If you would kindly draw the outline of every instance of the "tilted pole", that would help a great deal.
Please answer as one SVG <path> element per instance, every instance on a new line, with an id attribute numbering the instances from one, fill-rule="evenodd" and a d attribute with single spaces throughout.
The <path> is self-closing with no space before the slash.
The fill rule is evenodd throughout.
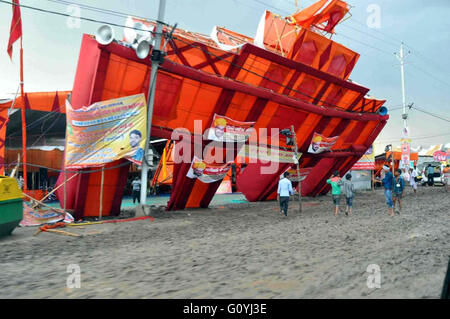
<path id="1" fill-rule="evenodd" d="M 292 125 L 291 128 L 291 132 L 293 133 L 294 145 L 294 150 L 296 161 L 296 166 L 298 182 L 299 198 L 298 196 L 299 202 L 299 212 L 302 213 L 302 209 L 301 192 L 300 170 L 300 167 L 298 155 L 298 148 L 295 130 L 294 125 Z"/>
<path id="2" fill-rule="evenodd" d="M 149 166 L 147 162 L 147 157 L 148 153 L 151 134 L 151 129 L 153 112 L 154 100 L 156 88 L 157 70 L 158 72 L 160 54 L 156 54 L 160 52 L 162 33 L 162 23 L 164 16 L 166 1 L 164 0 L 160 0 L 159 6 L 158 17 L 156 26 L 155 43 L 153 48 L 152 57 L 152 61 L 151 72 L 149 80 L 149 88 L 147 101 L 148 105 L 147 114 L 147 140 L 145 144 L 144 154 L 143 156 L 141 174 L 141 180 L 140 203 L 142 205 L 146 205 L 147 192 L 148 174 Z"/>
<path id="3" fill-rule="evenodd" d="M 402 88 L 402 100 L 403 112 L 402 116 L 403 120 L 403 127 L 406 128 L 407 126 L 407 122 L 406 103 L 405 84 L 404 67 L 404 60 L 403 47 L 403 43 L 401 43 L 400 49 L 400 53 L 399 57 L 401 69 L 401 78 L 402 84 L 401 82 Z"/>
<path id="4" fill-rule="evenodd" d="M 99 215 L 99 219 L 101 220 L 103 216 L 103 201 L 104 183 L 104 170 L 105 166 L 102 166 L 101 175 L 101 183 L 100 196 Z"/>
<path id="5" fill-rule="evenodd" d="M 400 46 L 400 50 L 399 54 L 395 54 L 399 61 L 400 61 L 401 77 L 402 100 L 402 104 L 403 110 L 402 114 L 403 124 L 403 128 L 402 135 L 406 132 L 407 134 L 407 123 L 408 115 L 406 109 L 407 105 L 406 104 L 405 81 L 404 66 L 404 61 L 405 57 L 403 47 L 403 41 Z M 403 167 L 403 165 L 400 165 L 402 162 L 402 158 L 399 162 L 399 166 L 399 167 Z"/>
<path id="6" fill-rule="evenodd" d="M 20 82 L 22 102 L 23 102 L 21 109 L 22 132 L 22 149 L 23 167 L 23 171 L 24 185 L 23 190 L 26 191 L 28 186 L 27 183 L 27 146 L 26 142 L 27 138 L 26 129 L 26 113 L 25 104 L 24 87 L 23 64 L 23 36 L 21 36 L 20 41 L 21 46 L 20 51 Z"/>

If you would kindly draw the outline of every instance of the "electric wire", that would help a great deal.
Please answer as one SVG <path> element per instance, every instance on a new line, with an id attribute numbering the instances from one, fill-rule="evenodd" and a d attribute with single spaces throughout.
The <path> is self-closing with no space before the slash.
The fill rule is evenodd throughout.
<path id="1" fill-rule="evenodd" d="M 410 137 L 410 139 L 415 140 L 425 139 L 438 137 L 449 136 L 450 134 L 450 132 L 446 133 L 433 135 L 424 136 Z M 385 143 L 399 141 L 399 139 L 386 139 L 388 140 L 383 140 L 377 141 L 376 139 L 375 143 L 381 143 L 379 144 Z"/>
<path id="2" fill-rule="evenodd" d="M 11 2 L 10 1 L 0 0 L 0 3 L 3 3 L 15 6 L 19 6 L 19 7 L 37 11 L 44 13 L 52 14 L 67 17 L 74 18 L 72 15 L 59 12 L 55 11 L 48 10 L 36 7 L 20 4 L 19 5 Z M 83 17 L 75 17 L 78 19 L 96 23 L 105 24 L 123 28 L 135 29 L 133 30 L 148 32 L 148 30 L 137 28 L 111 22 Z M 159 22 L 164 25 L 166 26 L 170 26 L 170 25 L 164 22 L 153 20 L 151 21 Z"/>
<path id="3" fill-rule="evenodd" d="M 412 106 L 410 107 L 416 110 L 429 115 L 436 118 L 443 120 L 443 121 L 450 122 L 450 119 L 448 119 L 436 114 L 425 110 L 417 107 L 416 106 Z"/>
<path id="4" fill-rule="evenodd" d="M 61 173 L 78 174 L 90 174 L 100 172 L 103 170 L 111 170 L 119 168 L 127 165 L 131 165 L 132 163 L 133 162 L 126 161 L 125 162 L 114 166 L 109 167 L 105 167 L 101 169 L 84 168 L 80 168 L 80 170 L 71 170 L 57 169 L 49 167 L 42 165 L 20 162 L 20 165 L 24 165 L 37 168 L 43 168 Z M 15 161 L 9 164 L 4 164 L 5 167 L 17 166 L 17 161 Z M 103 164 L 107 166 L 108 163 Z"/>

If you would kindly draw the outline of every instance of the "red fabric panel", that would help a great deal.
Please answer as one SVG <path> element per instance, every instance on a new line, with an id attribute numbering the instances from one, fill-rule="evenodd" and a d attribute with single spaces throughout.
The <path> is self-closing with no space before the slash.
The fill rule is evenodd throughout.
<path id="1" fill-rule="evenodd" d="M 100 49 L 95 39 L 88 35 L 84 34 L 76 72 L 72 94 L 71 103 L 74 108 L 78 108 L 82 106 L 86 106 L 90 105 L 92 88 L 95 79 L 95 75 L 97 71 L 96 67 L 100 56 Z"/>
<path id="2" fill-rule="evenodd" d="M 314 97 L 314 93 L 316 92 L 318 84 L 318 81 L 313 78 L 306 76 L 305 77 L 302 82 L 298 87 L 297 91 L 299 91 L 300 92 L 295 92 L 294 96 L 299 99 L 305 101 L 309 102 L 313 99 L 310 97 Z M 298 93 L 301 92 L 305 94 Z"/>
<path id="3" fill-rule="evenodd" d="M 302 196 L 308 196 L 313 195 L 313 190 L 321 180 L 329 178 L 329 168 L 333 166 L 336 159 L 332 158 L 323 158 L 314 166 L 309 174 L 302 183 Z"/>
<path id="4" fill-rule="evenodd" d="M 308 137 L 303 144 L 298 146 L 300 152 L 306 153 L 313 137 L 314 133 L 318 133 L 321 134 L 327 125 L 330 123 L 331 119 L 330 117 L 323 117 L 319 122 L 315 128 L 310 133 Z"/>
<path id="5" fill-rule="evenodd" d="M 323 104 L 326 105 L 330 105 L 328 106 L 333 107 L 340 104 L 339 103 L 339 102 L 343 96 L 343 89 L 339 87 L 335 86 L 334 86 L 331 91 L 327 96 Z"/>
<path id="6" fill-rule="evenodd" d="M 10 34 L 7 47 L 7 52 L 11 59 L 12 59 L 13 48 L 13 44 L 21 37 L 22 37 L 22 26 L 21 13 L 19 0 L 13 0 L 12 3 L 12 17 L 10 30 Z"/>
<path id="7" fill-rule="evenodd" d="M 312 65 L 316 56 L 318 51 L 314 41 L 307 41 L 309 42 L 304 42 L 301 47 L 300 51 L 297 55 L 295 59 L 297 61 L 303 63 L 307 65 Z"/>
<path id="8" fill-rule="evenodd" d="M 166 119 L 172 119 L 177 117 L 176 108 L 176 103 L 178 102 L 182 81 L 181 79 L 173 77 L 167 74 L 160 72 L 157 77 L 156 90 L 155 94 L 154 107 L 154 115 Z"/>
<path id="9" fill-rule="evenodd" d="M 346 160 L 346 158 L 335 158 L 331 165 L 322 168 L 323 170 L 322 174 L 323 174 L 321 179 L 317 180 L 315 180 L 315 185 L 309 185 L 313 187 L 311 191 L 312 196 L 316 196 L 320 191 L 323 187 L 328 187 L 329 190 L 331 186 L 325 182 L 329 178 L 330 178 L 334 171 L 338 170 L 341 166 L 342 162 Z M 342 174 L 341 171 L 340 174 Z M 312 175 L 312 170 L 311 173 Z"/>
<path id="10" fill-rule="evenodd" d="M 337 75 L 335 76 L 340 76 L 346 67 L 347 64 L 344 55 L 336 55 L 338 56 L 334 56 L 329 66 L 327 71 L 332 74 Z"/>
<path id="11" fill-rule="evenodd" d="M 268 174 L 261 174 L 261 168 L 270 166 L 270 163 L 262 163 L 259 159 L 257 163 L 250 163 L 244 170 L 236 179 L 236 185 L 239 191 L 242 192 L 249 201 L 255 201 L 262 200 L 264 196 L 269 196 L 273 189 L 273 185 L 274 181 L 277 183 L 279 179 L 279 175 L 291 164 L 281 163 L 279 165 L 276 173 L 270 175 Z"/>
<path id="12" fill-rule="evenodd" d="M 359 122 L 352 131 L 349 135 L 347 139 L 346 138 L 345 143 L 351 143 L 355 142 L 359 135 L 364 129 L 367 123 L 365 122 Z"/>
<path id="13" fill-rule="evenodd" d="M 350 62 L 346 67 L 345 73 L 344 74 L 344 78 L 347 79 L 354 67 L 356 63 L 357 57 L 355 54 Z"/>
<path id="14" fill-rule="evenodd" d="M 329 45 L 326 49 L 321 55 L 320 57 L 319 68 L 319 69 L 323 69 L 322 68 L 327 61 L 329 60 L 331 51 L 332 42 L 331 41 Z"/>
<path id="15" fill-rule="evenodd" d="M 289 72 L 290 71 L 284 68 L 281 68 L 277 65 L 271 64 L 268 70 L 265 74 L 259 86 L 263 88 L 266 88 L 272 90 L 276 92 L 280 91 L 281 86 L 277 83 L 283 83 Z"/>
<path id="16" fill-rule="evenodd" d="M 101 100 L 102 90 L 108 63 L 109 52 L 100 50 L 96 40 L 84 34 L 74 83 L 74 87 L 72 95 L 72 104 L 75 109 L 88 105 Z M 100 189 L 92 186 L 101 173 L 96 173 L 92 174 L 83 174 L 79 177 L 74 178 L 73 182 L 68 185 L 68 206 L 75 210 L 74 217 L 78 219 L 82 218 L 87 213 L 95 214 L 95 212 L 86 212 L 87 202 L 88 195 Z M 122 197 L 123 192 L 123 188 L 116 194 L 118 190 L 117 184 L 123 185 L 126 180 L 126 175 L 122 173 L 125 168 L 105 171 L 105 181 L 110 181 L 111 185 L 107 186 L 112 189 L 104 195 L 104 206 L 103 215 L 106 216 L 112 213 L 120 211 L 120 202 L 116 197 Z M 63 181 L 63 176 L 59 176 L 57 185 Z M 88 207 L 93 207 L 92 202 Z M 120 176 L 121 180 L 116 179 Z M 91 188 L 89 186 L 91 179 Z"/>
<path id="17" fill-rule="evenodd" d="M 97 65 L 95 68 L 97 71 L 95 75 L 94 83 L 93 84 L 91 100 L 89 101 L 89 105 L 103 100 L 102 98 L 104 85 L 107 73 L 110 56 L 110 53 L 101 49 L 99 58 L 97 61 Z"/>
<path id="18" fill-rule="evenodd" d="M 0 175 L 4 175 L 5 173 L 4 163 L 5 161 L 5 146 L 4 148 L 6 132 L 7 124 L 8 120 L 7 119 L 8 110 L 9 109 L 5 108 L 4 109 L 0 109 Z"/>
<path id="19" fill-rule="evenodd" d="M 255 55 L 273 62 L 286 67 L 300 71 L 334 84 L 338 85 L 342 87 L 362 93 L 366 94 L 369 90 L 369 89 L 342 79 L 336 77 L 332 75 L 314 68 L 305 64 L 301 63 L 291 60 L 289 60 L 277 54 L 250 44 L 246 44 L 242 47 L 244 52 L 248 52 Z"/>
<path id="20" fill-rule="evenodd" d="M 293 91 L 289 88 L 294 88 L 295 83 L 298 79 L 301 74 L 300 72 L 296 71 L 295 71 L 288 83 L 287 86 L 288 87 L 285 87 L 282 94 L 284 95 L 288 95 Z M 298 91 L 298 88 L 297 89 Z"/>
<path id="21" fill-rule="evenodd" d="M 293 59 L 299 50 L 302 46 L 306 33 L 303 29 L 302 34 L 300 37 L 298 37 L 294 45 L 293 46 L 292 50 L 290 52 L 288 57 L 289 59 Z"/>
<path id="22" fill-rule="evenodd" d="M 203 195 L 202 199 L 201 199 L 199 207 L 203 208 L 207 208 L 209 205 L 214 196 L 222 181 L 222 180 L 216 182 L 208 184 L 208 186 L 205 193 Z"/>
<path id="23" fill-rule="evenodd" d="M 265 107 L 269 100 L 258 98 L 253 105 L 251 110 L 247 116 L 245 121 L 251 122 L 252 121 L 256 122 L 258 120 L 259 116 L 263 111 Z"/>
<path id="24" fill-rule="evenodd" d="M 68 181 L 66 187 L 66 191 L 67 201 L 66 208 L 69 209 L 74 209 L 76 196 L 76 192 L 74 190 L 77 186 L 79 182 L 80 176 L 77 176 Z M 60 204 L 60 208 L 64 208 L 64 186 L 61 186 L 55 193 Z M 58 178 L 57 179 L 56 185 L 60 185 L 64 183 L 64 174 L 59 174 Z M 75 173 L 67 173 L 67 180 L 72 177 Z M 63 165 L 62 169 L 64 170 L 65 168 Z"/>
<path id="25" fill-rule="evenodd" d="M 356 119 L 360 121 L 365 121 L 387 119 L 387 115 L 383 117 L 377 114 L 365 113 L 363 114 L 347 112 L 334 109 L 324 108 L 319 108 L 315 105 L 296 100 L 290 97 L 275 93 L 262 88 L 249 86 L 245 84 L 207 74 L 203 72 L 180 65 L 176 65 L 171 63 L 164 63 L 162 68 L 172 73 L 184 76 L 191 79 L 232 90 L 241 92 L 270 100 L 277 103 L 282 104 L 303 110 L 312 113 L 334 117 L 338 117 L 352 119 Z"/>
<path id="26" fill-rule="evenodd" d="M 114 196 L 111 208 L 110 215 L 113 216 L 118 216 L 120 213 L 121 204 L 123 196 L 123 193 L 125 189 L 127 181 L 128 174 L 130 169 L 130 165 L 125 165 L 119 168 L 118 177 L 116 185 L 116 189 L 114 191 L 115 196 Z M 118 162 L 121 164 L 128 161 L 124 159 Z"/>

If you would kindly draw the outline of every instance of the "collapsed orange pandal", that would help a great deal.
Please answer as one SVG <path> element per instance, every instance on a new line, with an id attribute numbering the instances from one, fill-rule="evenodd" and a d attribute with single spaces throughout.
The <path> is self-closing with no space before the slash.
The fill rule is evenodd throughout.
<path id="1" fill-rule="evenodd" d="M 195 120 L 202 120 L 201 132 L 209 127 L 215 113 L 240 121 L 256 121 L 255 128 L 281 128 L 295 123 L 300 151 L 306 153 L 312 134 L 317 132 L 326 136 L 341 136 L 330 153 L 315 155 L 305 154 L 301 162 L 302 167 L 314 167 L 314 171 L 308 177 L 302 190 L 303 194 L 316 195 L 327 191 L 326 176 L 331 170 L 348 170 L 368 148 L 384 126 L 388 117 L 358 112 L 374 112 L 384 102 L 365 98 L 368 89 L 347 80 L 359 56 L 347 48 L 305 28 L 295 26 L 296 32 L 292 34 L 292 41 L 283 46 L 282 51 L 277 37 L 272 37 L 270 26 L 278 23 L 272 14 L 265 13 L 264 20 L 266 24 L 263 48 L 253 45 L 248 38 L 219 27 L 218 44 L 209 37 L 197 33 L 180 30 L 175 31 L 173 40 L 167 43 L 165 61 L 158 72 L 151 136 L 170 139 L 173 130 L 182 126 L 193 133 Z M 84 35 L 79 62 L 75 81 L 72 101 L 76 108 L 99 101 L 148 91 L 150 69 L 149 60 L 139 60 L 133 50 L 117 43 L 99 47 L 92 36 Z M 185 207 L 207 207 L 220 183 L 213 183 L 208 185 L 195 180 L 187 180 L 186 174 L 190 166 L 190 162 L 173 165 L 173 191 L 167 209 L 181 209 Z M 77 215 L 97 214 L 97 209 L 93 203 L 100 173 L 92 173 L 81 177 L 69 187 L 72 191 L 66 207 L 73 207 Z M 237 182 L 239 188 L 245 191 L 248 200 L 261 200 L 271 197 L 279 172 L 268 176 L 258 176 L 260 163 L 248 165 Z M 103 207 L 112 214 L 118 213 L 127 171 L 125 165 L 122 172 L 115 170 L 105 172 L 105 184 L 109 189 L 104 198 Z M 239 45 L 228 52 L 220 44 Z M 288 165 L 281 165 L 280 170 L 288 169 Z M 282 140 L 279 147 L 287 147 Z"/>
<path id="2" fill-rule="evenodd" d="M 330 33 L 334 33 L 334 27 L 343 19 L 350 9 L 349 5 L 343 1 L 339 0 L 333 0 L 327 5 L 326 5 L 329 0 L 322 0 L 315 3 L 309 7 L 289 17 L 290 23 L 293 25 L 301 26 L 305 28 L 309 28 L 313 26 L 319 29 Z"/>

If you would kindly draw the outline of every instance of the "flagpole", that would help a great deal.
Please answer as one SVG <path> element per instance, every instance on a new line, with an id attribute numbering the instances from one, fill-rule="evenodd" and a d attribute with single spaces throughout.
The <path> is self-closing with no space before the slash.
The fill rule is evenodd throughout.
<path id="1" fill-rule="evenodd" d="M 20 77 L 21 95 L 23 104 L 22 105 L 21 109 L 22 127 L 22 137 L 23 169 L 24 187 L 24 191 L 27 190 L 27 167 L 26 140 L 26 126 L 25 107 L 24 88 L 23 65 L 23 47 L 22 43 L 23 35 L 21 35 L 20 40 L 20 46 L 21 44 L 20 53 Z"/>

